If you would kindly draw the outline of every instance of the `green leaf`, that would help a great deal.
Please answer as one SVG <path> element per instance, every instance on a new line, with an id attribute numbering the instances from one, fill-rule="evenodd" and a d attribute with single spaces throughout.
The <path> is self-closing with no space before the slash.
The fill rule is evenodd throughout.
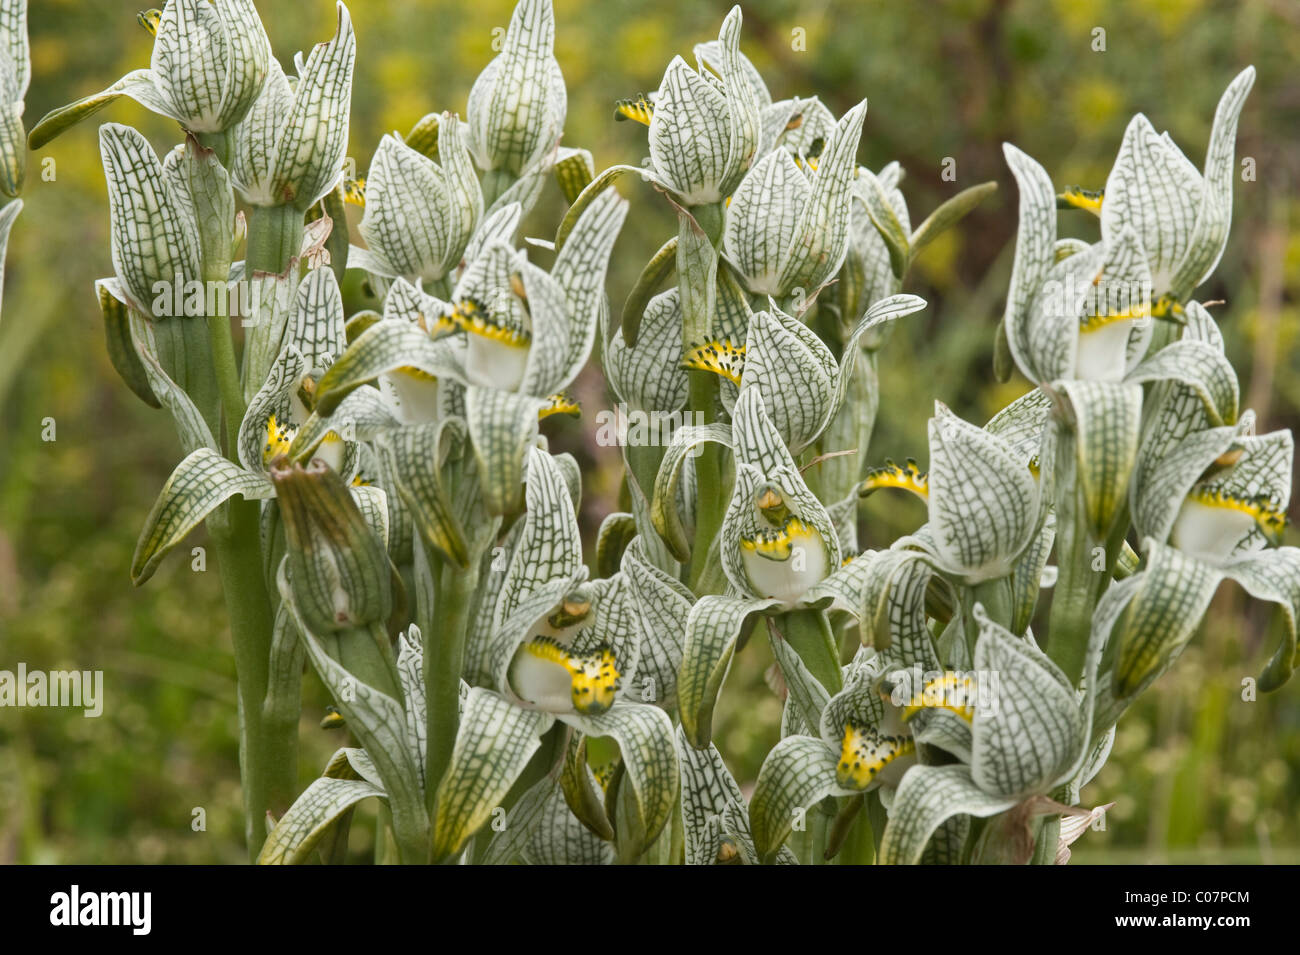
<path id="1" fill-rule="evenodd" d="M 1171 290 L 1177 298 L 1185 298 L 1204 281 L 1217 265 L 1226 244 L 1231 220 L 1232 204 L 1232 184 L 1236 172 L 1234 160 L 1237 127 L 1240 114 L 1255 79 L 1255 68 L 1249 65 L 1235 77 L 1223 94 L 1218 104 L 1206 155 L 1201 205 L 1196 215 L 1194 226 L 1187 240 L 1187 249 L 1171 281 Z"/>
<path id="2" fill-rule="evenodd" d="M 929 495 L 930 527 L 943 568 L 978 581 L 1005 575 L 1033 533 L 1037 515 L 1038 491 L 1033 475 L 1000 438 L 957 417 L 943 405 L 936 402 L 936 412 L 929 425 L 930 450 Z"/>
<path id="3" fill-rule="evenodd" d="M 641 322 L 649 304 L 656 291 L 676 267 L 676 254 L 678 238 L 674 236 L 665 242 L 646 264 L 625 301 L 621 318 L 622 338 L 628 349 L 632 349 L 637 344 Z"/>
<path id="4" fill-rule="evenodd" d="M 1012 273 L 1004 317 L 1007 343 L 1016 364 L 1032 383 L 1043 379 L 1033 364 L 1029 351 L 1029 331 L 1031 304 L 1055 263 L 1054 249 L 1057 232 L 1056 195 L 1050 178 L 1040 164 L 1011 144 L 1004 143 L 1003 152 L 1017 182 L 1020 194 L 1018 227 Z"/>
<path id="5" fill-rule="evenodd" d="M 1143 549 L 1147 556 L 1146 569 L 1129 580 L 1141 582 L 1111 638 L 1119 647 L 1114 677 L 1114 690 L 1121 699 L 1136 695 L 1168 667 L 1191 639 L 1221 579 L 1218 571 L 1152 539 L 1146 539 Z"/>
<path id="6" fill-rule="evenodd" d="M 901 279 L 906 270 L 909 254 L 909 236 L 899 219 L 881 182 L 870 170 L 861 167 L 858 171 L 860 184 L 853 195 L 864 203 L 868 215 L 888 250 L 892 270 L 895 277 Z"/>
<path id="7" fill-rule="evenodd" d="M 795 650 L 774 627 L 775 620 L 768 620 L 769 645 L 780 668 L 790 699 L 794 702 L 807 725 L 811 727 L 819 727 L 822 714 L 830 698 L 829 692 L 813 675 Z"/>
<path id="8" fill-rule="evenodd" d="M 778 742 L 765 759 L 759 773 L 749 807 L 749 814 L 757 856 L 763 864 L 770 864 L 792 830 L 798 810 L 805 812 L 816 803 L 829 795 L 852 795 L 841 790 L 836 781 L 837 753 L 821 740 L 803 736 L 790 736 Z"/>
<path id="9" fill-rule="evenodd" d="M 616 834 L 606 810 L 604 794 L 600 789 L 588 765 L 587 756 L 588 737 L 581 734 L 572 734 L 560 775 L 560 784 L 564 799 L 571 812 L 589 830 L 603 840 L 613 841 Z"/>
<path id="10" fill-rule="evenodd" d="M 168 479 L 146 521 L 132 560 L 131 575 L 136 586 L 142 584 L 152 576 L 164 556 L 174 547 L 217 506 L 237 494 L 248 500 L 261 500 L 273 496 L 272 484 L 263 476 L 251 474 L 209 448 L 198 448 L 182 460 Z"/>
<path id="11" fill-rule="evenodd" d="M 416 768 L 416 754 L 411 751 L 404 709 L 398 701 L 359 679 L 331 658 L 305 623 L 289 592 L 282 570 L 279 583 L 281 594 L 289 604 L 314 668 L 334 698 L 334 703 L 374 764 L 388 796 L 394 827 L 401 845 L 412 845 L 427 840 L 429 822 L 426 810 L 422 780 Z M 425 859 L 412 859 L 407 862 L 423 863 Z"/>
<path id="12" fill-rule="evenodd" d="M 1013 799 L 1040 792 L 1058 783 L 1086 745 L 1087 731 L 1073 688 L 1053 662 L 1026 641 L 1016 637 L 986 616 L 978 604 L 974 614 L 980 630 L 974 653 L 974 667 L 982 676 L 996 674 L 993 705 L 977 707 L 972 723 L 973 742 L 969 774 L 982 790 L 995 796 Z"/>
<path id="13" fill-rule="evenodd" d="M 129 307 L 114 295 L 116 279 L 100 280 L 95 283 L 105 327 L 106 344 L 111 363 L 129 389 L 150 407 L 160 408 L 161 404 L 150 387 L 149 377 L 131 335 Z M 4 239 L 7 239 L 8 229 L 21 206 L 20 201 L 5 207 L 0 213 L 0 264 L 4 255 Z"/>
<path id="14" fill-rule="evenodd" d="M 1259 680 L 1261 690 L 1268 692 L 1278 689 L 1287 682 L 1298 663 L 1296 622 L 1300 612 L 1300 549 L 1293 547 L 1283 547 L 1275 550 L 1264 551 L 1249 559 L 1234 564 L 1225 569 L 1225 574 L 1237 582 L 1253 597 L 1278 604 L 1284 618 L 1282 639 Z"/>
<path id="15" fill-rule="evenodd" d="M 596 174 L 592 155 L 588 150 L 571 148 L 560 146 L 554 168 L 554 175 L 567 202 L 572 204 L 591 182 Z"/>
<path id="16" fill-rule="evenodd" d="M 745 802 L 739 787 L 728 770 L 717 748 L 712 743 L 702 750 L 689 745 L 679 728 L 678 742 L 681 764 L 681 803 L 684 839 L 684 860 L 686 865 L 715 865 L 726 838 L 721 818 L 728 807 L 738 807 L 743 811 Z"/>
<path id="17" fill-rule="evenodd" d="M 460 852 L 469 838 L 482 827 L 500 804 L 540 745 L 540 736 L 553 722 L 549 715 L 515 706 L 493 691 L 480 687 L 472 687 L 464 702 L 459 729 L 448 768 L 437 789 L 436 812 L 433 829 L 433 858 L 440 861 L 448 859 Z"/>
<path id="18" fill-rule="evenodd" d="M 989 181 L 968 188 L 945 201 L 913 231 L 910 239 L 908 253 L 908 264 L 914 261 L 922 249 L 944 232 L 951 228 L 997 189 L 997 182 Z"/>
<path id="19" fill-rule="evenodd" d="M 412 368 L 435 377 L 446 376 L 455 381 L 464 381 L 463 373 L 451 350 L 447 339 L 434 340 L 426 333 L 414 325 L 393 320 L 383 320 L 370 327 L 355 340 L 317 383 L 316 413 L 327 416 L 354 390 L 384 374 L 403 368 Z"/>
<path id="20" fill-rule="evenodd" d="M 624 772 L 619 788 L 631 786 L 631 802 L 619 801 L 620 812 L 625 806 L 633 809 L 634 817 L 620 816 L 615 822 L 620 841 L 619 852 L 627 858 L 638 858 L 655 840 L 669 819 L 676 805 L 680 783 L 680 773 L 675 745 L 673 724 L 665 712 L 659 707 L 620 701 L 605 713 L 598 716 L 569 715 L 562 718 L 590 736 L 605 736 L 614 739 L 619 746 Z"/>
<path id="21" fill-rule="evenodd" d="M 759 601 L 720 595 L 709 595 L 701 598 L 691 609 L 687 622 L 682 661 L 678 679 L 678 695 L 681 723 L 689 742 L 698 748 L 706 747 L 711 739 L 713 710 L 737 644 L 747 637 L 755 622 L 756 615 L 780 603 L 776 600 Z"/>
<path id="22" fill-rule="evenodd" d="M 995 815 L 1012 807 L 1017 800 L 990 795 L 977 787 L 965 765 L 911 767 L 903 778 L 894 797 L 890 816 L 880 847 L 879 857 L 882 864 L 917 864 L 921 859 L 933 835 L 948 820 L 961 814 L 984 818 Z"/>
<path id="23" fill-rule="evenodd" d="M 595 573 L 598 578 L 611 577 L 617 573 L 627 547 L 637 534 L 635 518 L 630 512 L 614 512 L 606 515 L 597 532 Z"/>
<path id="24" fill-rule="evenodd" d="M 596 197 L 579 217 L 562 249 L 558 250 L 550 275 L 562 290 L 567 301 L 570 324 L 567 353 L 562 362 L 564 373 L 551 390 L 559 390 L 568 386 L 589 358 L 595 339 L 601 308 L 606 303 L 605 280 L 611 252 L 627 215 L 629 203 L 611 190 Z"/>
<path id="25" fill-rule="evenodd" d="M 322 777 L 313 781 L 278 821 L 265 842 L 257 860 L 260 865 L 296 865 L 308 861 L 310 854 L 341 816 L 362 800 L 371 797 L 385 798 L 383 790 L 364 780 Z"/>
<path id="26" fill-rule="evenodd" d="M 829 349 L 807 325 L 783 312 L 773 304 L 773 311 L 757 311 L 751 318 L 745 354 L 742 388 L 754 387 L 761 391 L 765 408 L 791 453 L 797 454 L 814 441 L 830 421 L 838 384 L 839 366 Z"/>
<path id="27" fill-rule="evenodd" d="M 696 425 L 678 429 L 665 453 L 656 478 L 651 507 L 651 517 L 653 525 L 675 559 L 685 564 L 690 558 L 690 546 L 678 506 L 678 491 L 683 464 L 697 446 L 709 440 L 729 448 L 733 445 L 731 429 L 724 424 Z"/>
<path id="28" fill-rule="evenodd" d="M 648 691 L 652 694 L 650 700 L 671 711 L 677 708 L 677 679 L 683 653 L 683 642 L 690 611 L 695 599 L 694 595 L 679 581 L 651 563 L 645 551 L 644 540 L 638 536 L 629 545 L 622 555 L 621 569 L 627 581 L 628 595 L 640 636 L 640 657 L 637 670 L 637 680 L 643 695 Z"/>
<path id="29" fill-rule="evenodd" d="M 305 211 L 331 189 L 340 177 L 346 148 L 356 43 L 350 16 L 345 6 L 339 2 L 337 34 L 328 42 L 317 44 L 308 56 L 293 91 L 292 105 L 283 121 L 275 152 L 276 158 L 271 176 L 270 193 L 275 200 Z"/>
<path id="30" fill-rule="evenodd" d="M 1235 371 L 1220 349 L 1203 342 L 1192 340 L 1175 341 L 1145 360 L 1126 377 L 1127 382 L 1139 384 L 1170 379 L 1180 382 L 1194 391 L 1204 404 L 1209 424 L 1215 426 L 1236 424 L 1238 413 L 1238 383 Z"/>
<path id="31" fill-rule="evenodd" d="M 1142 420 L 1143 392 L 1139 384 L 1090 381 L 1061 381 L 1055 385 L 1070 398 L 1074 420 L 1076 465 L 1090 528 L 1098 540 L 1106 538 L 1128 493 L 1130 477 L 1136 460 Z"/>
<path id="32" fill-rule="evenodd" d="M 464 422 L 454 418 L 443 418 L 440 422 L 393 429 L 376 446 L 380 459 L 393 481 L 414 522 L 426 541 L 459 567 L 468 568 L 470 559 L 464 528 L 449 489 L 445 484 L 443 463 L 446 459 L 448 442 L 464 437 Z"/>

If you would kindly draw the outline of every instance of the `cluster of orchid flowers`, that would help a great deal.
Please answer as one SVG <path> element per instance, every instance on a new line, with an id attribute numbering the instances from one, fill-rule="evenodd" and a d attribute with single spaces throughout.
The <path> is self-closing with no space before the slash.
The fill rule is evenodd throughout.
<path id="1" fill-rule="evenodd" d="M 877 362 L 894 322 L 926 306 L 901 290 L 914 257 L 994 188 L 968 188 L 912 229 L 897 163 L 874 173 L 856 163 L 867 103 L 836 118 L 817 97 L 776 100 L 740 47 L 741 9 L 731 10 L 716 39 L 671 62 L 657 92 L 618 102 L 615 116 L 648 125 L 649 163 L 597 171 L 590 152 L 560 146 L 567 105 L 550 0 L 520 0 L 498 54 L 470 91 L 465 120 L 439 113 L 379 142 L 364 181 L 343 177 L 355 40 L 342 2 L 336 34 L 283 74 L 250 0 L 172 0 L 140 19 L 156 38 L 151 66 L 41 120 L 30 136 L 34 148 L 124 94 L 181 124 L 186 142 L 160 159 L 137 131 L 110 123 L 99 132 L 110 197 L 114 275 L 98 285 L 113 362 L 137 396 L 172 413 L 185 453 L 149 516 L 131 572 L 139 583 L 205 518 L 219 545 L 239 666 L 249 844 L 263 863 L 342 859 L 357 804 L 381 801 L 377 859 L 407 862 L 661 863 L 1062 861 L 1093 812 L 1078 806 L 1081 790 L 1105 762 L 1119 714 L 1179 656 L 1224 577 L 1285 608 L 1288 634 L 1264 673 L 1265 689 L 1282 684 L 1295 664 L 1300 550 L 1278 544 L 1290 492 L 1291 433 L 1255 434 L 1213 318 L 1191 295 L 1215 267 L 1229 233 L 1235 128 L 1254 71 L 1236 77 L 1218 106 L 1203 173 L 1140 115 L 1130 125 L 1103 193 L 1055 186 L 1037 162 L 1006 146 L 1020 193 L 1020 229 L 998 354 L 1000 373 L 1017 367 L 1035 387 L 981 427 L 936 404 L 927 466 L 872 463 L 867 450 L 879 404 Z M 666 447 L 623 447 L 625 510 L 607 516 L 586 559 L 577 518 L 583 481 L 574 457 L 550 451 L 543 420 L 582 411 L 565 391 L 595 354 L 617 399 L 640 411 L 696 413 Z M 761 623 L 776 661 L 770 682 L 785 702 L 780 735 L 747 799 L 713 742 L 713 713 L 731 664 Z M 672 203 L 681 227 L 650 260 L 617 318 L 605 294 L 606 270 L 630 205 L 612 186 L 630 172 Z M 354 735 L 304 793 L 284 792 L 282 760 L 292 758 L 306 661 L 336 699 L 322 726 Z M 227 311 L 163 319 L 150 310 L 159 286 L 192 279 L 257 289 L 237 362 Z M 904 489 L 926 501 L 929 521 L 885 550 L 858 550 L 858 522 L 872 493 Z M 570 203 L 553 239 L 518 240 L 526 215 L 553 180 Z M 345 269 L 363 269 L 383 308 L 346 315 L 339 282 Z M 1100 242 L 1057 237 L 1058 209 L 1099 214 Z M 346 204 L 363 204 L 356 247 L 346 233 Z M 1054 588 L 1046 630 L 1033 632 L 1040 595 Z"/>

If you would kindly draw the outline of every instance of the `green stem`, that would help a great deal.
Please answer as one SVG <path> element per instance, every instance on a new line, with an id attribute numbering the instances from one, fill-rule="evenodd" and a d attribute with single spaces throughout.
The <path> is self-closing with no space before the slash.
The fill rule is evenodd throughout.
<path id="1" fill-rule="evenodd" d="M 260 272 L 281 275 L 287 271 L 293 258 L 299 254 L 303 234 L 304 214 L 291 205 L 257 206 L 252 208 L 248 221 L 248 234 L 246 254 L 246 266 L 250 274 Z"/>
<path id="2" fill-rule="evenodd" d="M 1071 684 L 1078 685 L 1082 676 L 1093 613 L 1109 578 L 1104 561 L 1100 568 L 1094 569 L 1095 552 L 1102 545 L 1089 531 L 1081 500 L 1077 500 L 1078 490 L 1072 486 L 1064 496 L 1075 499 L 1072 506 L 1062 509 L 1058 503 L 1057 557 L 1058 575 L 1053 594 L 1046 645 L 1046 653 L 1061 669 Z"/>
<path id="3" fill-rule="evenodd" d="M 777 623 L 781 635 L 798 655 L 810 672 L 832 695 L 842 689 L 842 673 L 837 642 L 825 611 L 802 608 L 789 611 Z"/>
<path id="4" fill-rule="evenodd" d="M 215 373 L 217 387 L 226 422 L 225 446 L 227 457 L 238 464 L 237 447 L 238 432 L 246 410 L 238 363 L 235 353 L 226 296 L 221 294 L 217 299 L 217 311 L 207 319 L 212 363 Z"/>
<path id="5" fill-rule="evenodd" d="M 459 685 L 463 668 L 466 641 L 481 568 L 481 554 L 476 551 L 470 554 L 470 566 L 464 569 L 438 558 L 432 567 L 438 571 L 436 596 L 436 620 L 420 620 L 424 641 L 424 671 L 427 707 L 427 738 L 426 781 L 431 819 L 434 818 L 437 787 L 449 763 L 458 730 L 459 714 Z M 421 558 L 417 555 L 417 573 L 422 572 Z M 425 543 L 419 540 L 416 547 L 423 548 Z"/>
<path id="6" fill-rule="evenodd" d="M 705 205 L 680 213 L 677 264 L 683 321 L 682 330 L 684 349 L 709 339 L 714 317 L 710 308 L 710 298 L 716 278 L 717 258 L 715 247 L 721 237 L 722 214 L 720 205 Z M 720 531 L 725 504 L 722 453 L 716 445 L 707 442 L 695 460 L 697 487 L 695 528 L 689 577 L 690 586 L 700 597 L 720 587 L 718 574 L 711 572 L 718 562 L 709 557 L 710 547 Z M 717 377 L 711 372 L 694 370 L 689 372 L 688 410 L 693 424 L 710 423 L 715 420 Z"/>
<path id="7" fill-rule="evenodd" d="M 263 582 L 259 536 L 259 513 L 257 503 L 235 498 L 222 506 L 222 519 L 209 524 L 229 614 L 237 677 L 240 719 L 240 759 L 245 808 L 245 833 L 251 860 L 255 860 L 264 840 L 267 811 L 279 816 L 289 807 L 295 794 L 297 726 L 267 722 L 262 707 L 268 686 L 273 613 Z"/>

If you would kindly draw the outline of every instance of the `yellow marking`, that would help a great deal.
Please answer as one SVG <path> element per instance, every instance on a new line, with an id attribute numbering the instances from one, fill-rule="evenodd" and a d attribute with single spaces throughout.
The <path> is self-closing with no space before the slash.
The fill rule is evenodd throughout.
<path id="1" fill-rule="evenodd" d="M 591 768 L 596 781 L 603 792 L 607 792 L 610 784 L 618 767 L 618 762 L 611 761 L 600 766 Z"/>
<path id="2" fill-rule="evenodd" d="M 509 326 L 498 314 L 490 313 L 479 301 L 472 299 L 465 299 L 453 304 L 451 313 L 444 317 L 457 328 L 469 333 L 478 335 L 496 342 L 514 347 L 528 347 L 531 343 L 531 334 L 526 328 Z"/>
<path id="3" fill-rule="evenodd" d="M 351 486 L 354 487 L 370 486 L 374 483 L 370 480 L 365 478 L 360 474 L 358 474 L 351 480 Z"/>
<path id="4" fill-rule="evenodd" d="M 585 715 L 598 715 L 608 710 L 614 701 L 621 675 L 616 667 L 613 653 L 608 645 L 602 645 L 586 653 L 574 653 L 552 637 L 538 636 L 524 645 L 522 649 L 538 659 L 564 667 L 571 676 L 571 699 L 576 710 Z"/>
<path id="5" fill-rule="evenodd" d="M 702 344 L 693 344 L 687 349 L 681 365 L 686 369 L 708 371 L 730 380 L 739 385 L 743 374 L 745 346 L 723 341 L 714 341 Z"/>
<path id="6" fill-rule="evenodd" d="M 751 536 L 742 536 L 740 542 L 742 549 L 774 561 L 786 561 L 791 557 L 796 536 L 803 539 L 814 536 L 820 537 L 817 530 L 792 514 L 787 515 L 780 526 L 772 529 L 759 529 Z"/>
<path id="7" fill-rule="evenodd" d="M 939 678 L 925 683 L 920 691 L 913 696 L 903 711 L 903 718 L 909 721 L 921 708 L 942 708 L 954 713 L 967 722 L 972 722 L 974 715 L 974 706 L 976 687 L 973 678 L 949 671 Z"/>
<path id="8" fill-rule="evenodd" d="M 156 37 L 158 26 L 162 16 L 162 11 L 156 8 L 153 8 L 137 13 L 137 21 L 151 36 Z"/>
<path id="9" fill-rule="evenodd" d="M 882 488 L 894 488 L 908 491 L 928 502 L 928 475 L 920 471 L 916 461 L 909 457 L 901 467 L 891 459 L 887 459 L 884 465 L 870 469 L 858 487 L 859 497 L 865 497 Z"/>
<path id="10" fill-rule="evenodd" d="M 1269 542 L 1275 545 L 1279 544 L 1289 518 L 1277 505 L 1275 501 L 1266 495 L 1243 497 L 1212 486 L 1202 486 L 1193 489 L 1188 498 L 1206 507 L 1214 507 L 1238 511 L 1251 517 Z"/>
<path id="11" fill-rule="evenodd" d="M 647 95 L 643 93 L 635 97 L 618 100 L 615 104 L 615 121 L 621 121 L 629 120 L 649 126 L 652 119 L 654 106 Z"/>
<path id="12" fill-rule="evenodd" d="M 538 414 L 539 420 L 558 414 L 563 414 L 577 417 L 581 417 L 581 409 L 577 400 L 564 393 L 557 393 L 548 398 L 548 405 L 540 409 Z"/>
<path id="13" fill-rule="evenodd" d="M 837 783 L 844 788 L 860 791 L 865 789 L 885 767 L 895 760 L 915 752 L 915 743 L 911 736 L 885 736 L 873 726 L 851 720 L 845 727 L 842 742 L 841 757 L 836 769 Z"/>
<path id="14" fill-rule="evenodd" d="M 1144 304 L 1139 306 L 1111 312 L 1082 316 L 1079 323 L 1080 333 L 1088 333 L 1097 331 L 1116 322 L 1140 319 L 1148 316 L 1152 313 L 1150 307 Z"/>
<path id="15" fill-rule="evenodd" d="M 345 179 L 343 187 L 344 201 L 358 207 L 365 208 L 365 202 L 366 180 L 362 178 L 352 179 Z"/>
<path id="16" fill-rule="evenodd" d="M 1150 313 L 1153 318 L 1169 320 L 1181 324 L 1186 324 L 1183 305 L 1168 293 L 1164 293 L 1155 300 L 1151 307 Z"/>
<path id="17" fill-rule="evenodd" d="M 1034 455 L 1029 459 L 1027 466 L 1032 476 L 1036 479 L 1040 478 L 1041 474 L 1041 465 L 1039 455 Z"/>
<path id="18" fill-rule="evenodd" d="M 297 428 L 289 425 L 282 425 L 277 422 L 276 416 L 272 413 L 267 422 L 266 438 L 262 452 L 262 461 L 264 466 L 269 466 L 274 459 L 281 455 L 287 455 L 290 446 L 297 433 Z"/>
<path id="19" fill-rule="evenodd" d="M 345 719 L 335 708 L 329 707 L 319 724 L 321 729 L 336 729 L 345 726 Z"/>
<path id="20" fill-rule="evenodd" d="M 1090 212 L 1095 215 L 1100 216 L 1104 194 L 1104 190 L 1089 190 L 1076 186 L 1070 186 L 1057 196 L 1059 208 L 1075 208 Z"/>

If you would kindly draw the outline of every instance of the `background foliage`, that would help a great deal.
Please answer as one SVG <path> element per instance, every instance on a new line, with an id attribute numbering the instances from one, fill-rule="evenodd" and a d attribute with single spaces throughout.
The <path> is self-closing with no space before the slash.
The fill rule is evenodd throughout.
<path id="1" fill-rule="evenodd" d="M 930 308 L 900 325 L 882 360 L 882 410 L 871 459 L 924 453 L 926 421 L 935 398 L 979 421 L 1028 388 L 1023 378 L 998 386 L 991 373 L 991 347 L 1009 271 L 1016 197 L 999 145 L 1010 140 L 1044 163 L 1057 183 L 1101 187 L 1130 114 L 1143 110 L 1200 164 L 1218 94 L 1231 75 L 1253 62 L 1260 74 L 1241 121 L 1237 157 L 1254 159 L 1256 180 L 1236 183 L 1234 230 L 1223 263 L 1199 297 L 1225 300 L 1215 311 L 1261 431 L 1300 424 L 1300 171 L 1300 6 L 1291 0 L 749 0 L 741 44 L 779 97 L 820 92 L 837 116 L 864 95 L 870 103 L 859 160 L 874 169 L 898 158 L 914 220 L 963 187 L 996 178 L 1000 192 L 923 254 L 906 288 L 930 300 Z M 137 532 L 177 454 L 170 426 L 124 390 L 108 364 L 92 281 L 110 273 L 106 203 L 93 122 L 31 159 L 24 211 L 11 238 L 0 345 L 0 668 L 105 670 L 105 715 L 85 720 L 79 710 L 0 709 L 0 862 L 241 862 L 234 673 L 215 568 L 196 574 L 183 549 L 139 592 L 126 573 Z M 1271 618 L 1227 584 L 1186 656 L 1122 722 L 1112 760 L 1084 794 L 1089 805 L 1117 800 L 1107 827 L 1076 844 L 1075 861 L 1294 861 L 1300 858 L 1300 696 L 1295 688 L 1243 703 L 1239 683 L 1261 657 Z M 493 30 L 508 23 L 511 0 L 351 0 L 358 50 L 350 151 L 362 175 L 383 132 L 406 129 L 430 110 L 462 111 L 472 79 L 493 54 Z M 612 122 L 612 100 L 656 87 L 669 58 L 714 35 L 728 3 L 556 0 L 557 55 L 570 88 L 565 143 L 592 149 L 598 168 L 647 155 L 643 128 Z M 33 75 L 27 122 L 148 62 L 150 39 L 134 22 L 139 1 L 42 0 L 31 8 Z M 762 642 L 740 658 L 714 727 L 741 783 L 750 783 L 777 734 L 780 706 L 765 685 Z M 591 368 L 577 386 L 586 415 L 546 429 L 585 465 L 585 531 L 616 504 L 618 450 L 595 445 L 595 412 L 610 403 Z M 627 186 L 635 211 L 615 251 L 609 292 L 617 308 L 646 258 L 677 228 L 667 208 L 647 187 Z M 333 31 L 333 0 L 263 0 L 258 4 L 281 63 Z M 312 675 L 307 676 L 300 771 L 305 786 L 341 739 L 316 726 L 328 698 Z M 872 504 L 868 544 L 879 546 L 923 521 L 923 508 Z M 123 99 L 103 119 L 135 124 L 162 150 L 176 139 L 175 127 Z M 528 234 L 550 235 L 564 208 L 554 189 L 535 209 Z M 1096 221 L 1077 213 L 1062 228 L 1094 241 Z M 207 810 L 207 831 L 190 828 L 194 807 Z M 45 417 L 57 421 L 57 441 L 40 440 Z M 955 159 L 956 182 L 941 180 L 944 157 Z M 1096 27 L 1105 28 L 1105 52 L 1093 50 Z"/>

